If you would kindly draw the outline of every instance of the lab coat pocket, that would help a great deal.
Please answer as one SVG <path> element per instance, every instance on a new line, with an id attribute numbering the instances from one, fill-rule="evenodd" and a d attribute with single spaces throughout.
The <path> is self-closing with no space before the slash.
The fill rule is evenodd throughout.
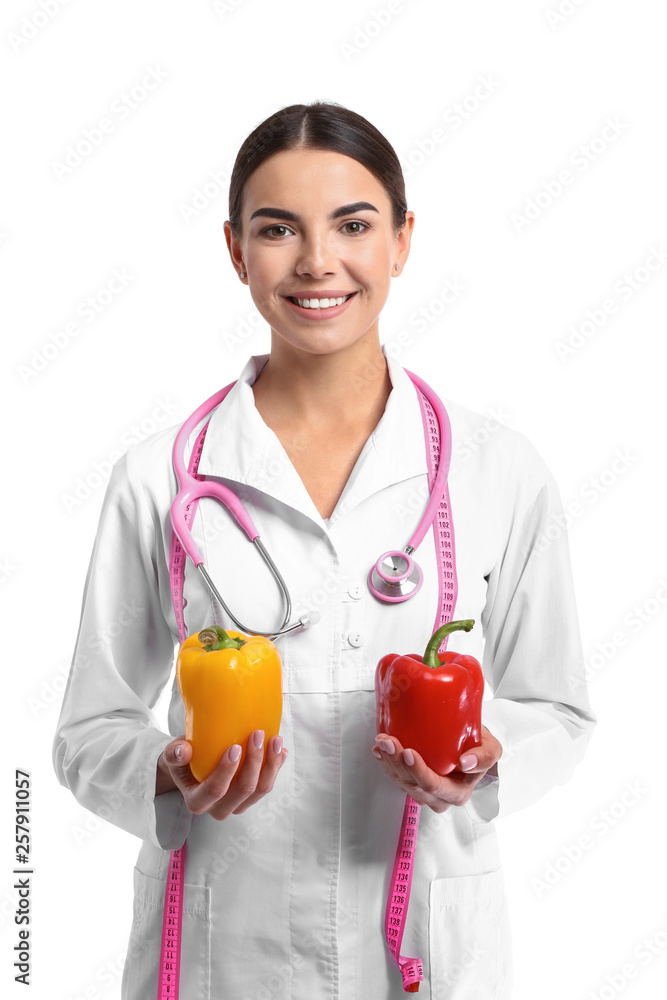
<path id="1" fill-rule="evenodd" d="M 429 903 L 430 995 L 433 1000 L 510 1000 L 512 983 L 512 944 L 507 905 L 501 868 L 492 871 L 460 877 L 439 878 L 430 882 Z"/>
<path id="2" fill-rule="evenodd" d="M 134 914 L 123 975 L 121 995 L 122 1000 L 144 1000 L 157 996 L 165 885 L 164 881 L 147 875 L 134 867 Z M 179 1000 L 210 1000 L 210 887 L 186 883 L 184 884 Z"/>

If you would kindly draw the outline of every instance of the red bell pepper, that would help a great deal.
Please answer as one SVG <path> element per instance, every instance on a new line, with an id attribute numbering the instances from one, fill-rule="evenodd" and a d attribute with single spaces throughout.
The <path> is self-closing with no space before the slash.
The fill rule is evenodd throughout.
<path id="1" fill-rule="evenodd" d="M 475 620 L 448 622 L 435 632 L 427 645 L 423 659 L 417 654 L 403 655 L 387 654 L 378 662 L 375 678 L 377 733 L 383 732 L 398 739 L 404 748 L 415 749 L 431 769 L 443 776 L 458 768 L 458 757 L 481 743 L 481 715 L 484 678 L 480 663 L 474 657 L 449 651 L 439 655 L 438 650 L 445 636 L 456 630 L 471 631 Z"/>

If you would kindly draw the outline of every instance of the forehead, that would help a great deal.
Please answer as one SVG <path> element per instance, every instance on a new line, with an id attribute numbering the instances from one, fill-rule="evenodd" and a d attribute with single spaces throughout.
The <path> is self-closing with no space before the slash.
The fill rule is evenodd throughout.
<path id="1" fill-rule="evenodd" d="M 294 149 L 276 153 L 266 159 L 249 177 L 244 190 L 244 210 L 249 214 L 257 208 L 265 205 L 294 209 L 320 206 L 327 211 L 348 202 L 365 200 L 375 205 L 380 212 L 391 212 L 390 200 L 381 182 L 362 164 L 351 156 L 328 150 Z"/>

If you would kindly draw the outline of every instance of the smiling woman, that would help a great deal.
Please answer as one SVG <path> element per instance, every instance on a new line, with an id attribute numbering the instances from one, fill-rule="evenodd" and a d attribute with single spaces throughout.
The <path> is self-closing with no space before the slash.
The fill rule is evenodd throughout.
<path id="1" fill-rule="evenodd" d="M 143 840 L 134 872 L 135 908 L 122 984 L 122 1000 L 204 1000 L 226 996 L 396 1000 L 406 989 L 442 1000 L 509 1000 L 512 980 L 511 939 L 494 820 L 533 802 L 572 774 L 596 724 L 588 700 L 565 531 L 544 550 L 536 542 L 564 514 L 554 479 L 526 437 L 503 426 L 488 435 L 485 417 L 439 395 L 384 354 L 378 324 L 394 278 L 403 275 L 414 227 L 396 151 L 369 121 L 336 103 L 317 102 L 280 109 L 248 135 L 235 160 L 225 235 L 232 265 L 269 327 L 270 352 L 251 357 L 235 382 L 216 393 L 214 411 L 187 424 L 191 475 L 224 483 L 241 499 L 295 597 L 295 614 L 320 618 L 276 638 L 282 662 L 283 710 L 279 736 L 256 731 L 245 747 L 231 745 L 203 782 L 193 776 L 182 695 L 173 681 L 167 734 L 158 730 L 151 710 L 170 678 L 179 641 L 201 629 L 234 629 L 225 607 L 179 559 L 168 516 L 177 489 L 170 459 L 179 428 L 167 428 L 133 445 L 113 468 L 85 587 L 79 636 L 54 744 L 55 771 L 83 805 L 98 813 L 114 802 L 113 822 Z M 376 728 L 375 669 L 382 657 L 424 647 L 436 628 L 455 619 L 481 623 L 455 640 L 458 652 L 481 661 L 488 691 L 474 742 L 445 776 L 430 768 L 417 749 Z M 208 574 L 231 591 L 241 621 L 279 621 L 281 599 L 241 531 L 220 531 L 218 506 L 205 495 L 190 523 L 193 542 L 205 556 Z M 142 612 L 102 642 L 127 601 Z M 411 573 L 419 545 L 420 585 L 399 587 L 400 574 Z M 373 585 L 369 568 L 379 563 L 382 586 Z M 430 375 L 449 388 L 438 365 Z M 463 746 L 450 731 L 443 743 Z M 402 554 L 390 549 L 408 535 Z"/>
<path id="2" fill-rule="evenodd" d="M 271 154 L 246 180 L 239 216 L 225 224 L 225 233 L 233 263 L 248 284 L 257 308 L 271 326 L 272 344 L 271 371 L 285 363 L 292 364 L 294 351 L 333 357 L 343 350 L 355 348 L 348 358 L 371 352 L 377 363 L 377 374 L 381 376 L 378 318 L 387 298 L 392 274 L 397 274 L 407 259 L 415 213 L 404 211 L 402 224 L 396 227 L 394 206 L 382 182 L 358 160 L 339 152 L 299 146 Z M 322 398 L 306 374 L 297 391 L 305 407 L 304 391 L 317 406 L 320 416 L 337 420 L 341 415 L 332 398 Z M 332 364 L 321 358 L 318 366 L 322 372 Z M 349 404 L 344 415 L 351 416 Z"/>
<path id="3" fill-rule="evenodd" d="M 381 417 L 392 388 L 379 338 L 379 317 L 388 295 L 391 277 L 398 274 L 408 257 L 414 214 L 405 208 L 404 192 L 395 175 L 400 169 L 394 153 L 368 145 L 365 159 L 374 170 L 381 162 L 383 178 L 393 176 L 389 187 L 363 162 L 337 149 L 312 147 L 307 139 L 285 149 L 288 127 L 278 149 L 252 168 L 256 139 L 251 135 L 236 160 L 244 165 L 245 183 L 234 176 L 230 192 L 231 210 L 224 229 L 230 254 L 241 280 L 247 282 L 257 308 L 271 328 L 271 359 L 253 385 L 254 404 L 268 427 L 276 434 L 323 518 L 330 518 L 364 446 Z M 359 129 L 349 128 L 356 116 L 341 111 L 337 128 L 327 129 L 328 142 L 351 150 L 359 141 Z M 349 389 L 352 371 L 366 371 L 364 391 L 351 397 Z"/>

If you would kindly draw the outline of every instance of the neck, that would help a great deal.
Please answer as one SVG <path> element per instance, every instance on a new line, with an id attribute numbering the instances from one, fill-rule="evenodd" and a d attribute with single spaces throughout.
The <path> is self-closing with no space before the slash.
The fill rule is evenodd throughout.
<path id="1" fill-rule="evenodd" d="M 378 340 L 367 344 L 360 340 L 347 349 L 331 354 L 315 354 L 295 349 L 276 338 L 267 363 L 253 385 L 253 391 L 257 407 L 281 421 L 307 422 L 311 425 L 326 425 L 341 426 L 368 420 L 380 420 L 392 387 L 386 360 Z"/>

